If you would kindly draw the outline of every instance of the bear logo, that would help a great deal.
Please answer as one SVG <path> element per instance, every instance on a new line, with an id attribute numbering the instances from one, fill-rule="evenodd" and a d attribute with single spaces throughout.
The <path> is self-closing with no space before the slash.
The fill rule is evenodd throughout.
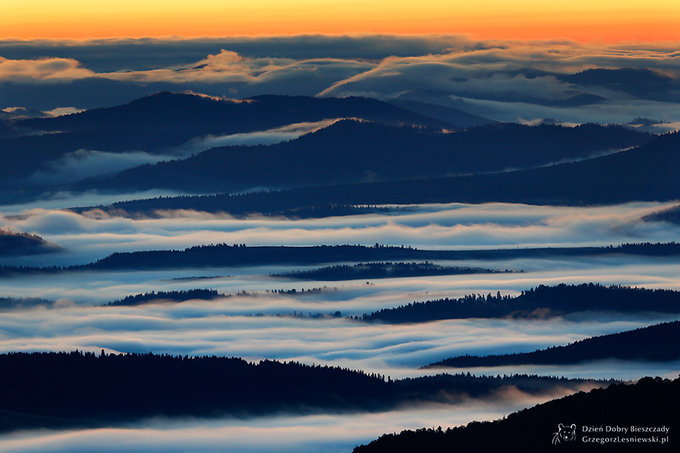
<path id="1" fill-rule="evenodd" d="M 572 424 L 568 426 L 561 423 L 558 426 L 558 431 L 553 434 L 552 444 L 556 445 L 563 441 L 572 441 L 576 439 L 576 425 Z"/>

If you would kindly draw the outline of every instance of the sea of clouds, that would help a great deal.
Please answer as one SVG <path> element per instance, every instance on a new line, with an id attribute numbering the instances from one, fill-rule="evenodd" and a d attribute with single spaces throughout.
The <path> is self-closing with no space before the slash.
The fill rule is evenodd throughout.
<path id="1" fill-rule="evenodd" d="M 410 99 L 455 107 L 502 121 L 520 121 L 549 118 L 562 122 L 626 123 L 640 116 L 660 120 L 659 132 L 675 128 L 679 121 L 677 87 L 660 88 L 661 92 L 641 93 L 634 82 L 605 87 L 596 85 L 580 86 L 559 77 L 592 68 L 613 69 L 645 69 L 676 78 L 680 75 L 680 56 L 674 43 L 579 43 L 566 41 L 534 42 L 498 41 L 475 41 L 459 36 L 396 37 L 392 36 L 298 36 L 280 39 L 262 38 L 140 40 L 58 41 L 0 41 L 0 85 L 8 87 L 0 98 L 0 108 L 25 107 L 36 110 L 77 109 L 119 104 L 161 90 L 181 91 L 189 89 L 212 95 L 241 98 L 261 94 L 279 94 L 321 96 L 366 96 L 384 100 Z"/>
<path id="2" fill-rule="evenodd" d="M 0 215 L 0 227 L 36 234 L 67 249 L 64 254 L 40 257 L 28 257 L 11 261 L 17 264 L 83 264 L 101 258 L 115 251 L 129 251 L 163 249 L 181 249 L 195 245 L 219 243 L 257 245 L 381 244 L 388 245 L 409 245 L 421 248 L 462 249 L 553 246 L 609 245 L 630 242 L 657 242 L 680 241 L 680 229 L 663 222 L 644 222 L 641 217 L 671 206 L 672 203 L 632 203 L 610 206 L 578 207 L 538 206 L 504 203 L 420 205 L 405 208 L 395 207 L 390 212 L 311 219 L 297 219 L 262 217 L 236 218 L 229 215 L 190 211 L 168 211 L 155 218 L 138 218 L 108 215 L 98 211 L 80 214 L 58 209 L 31 208 Z M 62 206 L 77 201 L 67 199 L 58 201 Z"/>

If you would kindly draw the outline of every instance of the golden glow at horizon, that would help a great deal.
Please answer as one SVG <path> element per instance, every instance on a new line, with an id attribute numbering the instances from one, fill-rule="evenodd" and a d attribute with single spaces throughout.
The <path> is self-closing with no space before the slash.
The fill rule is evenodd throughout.
<path id="1" fill-rule="evenodd" d="M 560 39 L 613 41 L 630 40 L 680 40 L 680 0 L 621 1 L 603 0 L 512 0 L 480 0 L 476 1 L 442 0 L 403 1 L 397 0 L 81 0 L 0 0 L 0 37 L 26 39 L 40 38 L 75 39 L 126 37 L 207 36 L 232 36 L 383 33 L 392 34 L 463 34 L 482 39 Z"/>

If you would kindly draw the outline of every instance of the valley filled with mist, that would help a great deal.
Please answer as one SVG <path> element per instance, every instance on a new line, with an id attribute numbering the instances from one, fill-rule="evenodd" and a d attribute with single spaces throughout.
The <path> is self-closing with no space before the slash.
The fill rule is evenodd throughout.
<path id="1" fill-rule="evenodd" d="M 423 40 L 427 52 L 409 66 L 408 56 L 371 56 L 321 61 L 288 57 L 287 66 L 324 68 L 310 93 L 287 89 L 288 76 L 303 84 L 308 72 L 290 75 L 283 61 L 269 62 L 270 79 L 260 78 L 261 57 L 243 57 L 224 49 L 186 69 L 167 56 L 169 68 L 114 72 L 115 60 L 82 77 L 75 63 L 64 77 L 99 88 L 117 86 L 116 93 L 92 106 L 73 93 L 74 108 L 49 115 L 43 112 L 66 107 L 56 85 L 51 102 L 3 110 L 0 119 L 0 335 L 0 452 L 185 452 L 348 452 L 385 434 L 410 429 L 464 426 L 535 407 L 483 429 L 502 433 L 506 422 L 555 412 L 557 407 L 587 407 L 620 391 L 638 395 L 676 395 L 679 369 L 680 272 L 678 78 L 669 73 L 629 67 L 577 69 L 555 56 L 540 56 L 551 65 L 536 63 L 526 49 L 464 50 L 438 59 L 431 53 L 438 42 Z M 467 445 L 469 432 L 459 429 L 404 432 L 449 447 Z M 457 77 L 410 90 L 410 83 L 436 61 Z M 234 96 L 220 95 L 211 76 L 237 61 L 240 73 L 222 87 Z M 394 451 L 395 433 L 356 451 Z M 475 84 L 480 77 L 509 88 L 504 93 Z M 23 80 L 0 80 L 0 85 L 14 83 L 17 102 Z M 625 420 L 643 423 L 645 414 L 630 412 Z M 189 42 L 192 55 L 211 43 Z M 573 50 L 585 62 L 593 49 Z M 670 64 L 648 55 L 654 68 Z M 539 432 L 549 447 L 552 432 Z M 495 71 L 500 60 L 514 63 Z M 459 98 L 441 94 L 455 88 Z"/>

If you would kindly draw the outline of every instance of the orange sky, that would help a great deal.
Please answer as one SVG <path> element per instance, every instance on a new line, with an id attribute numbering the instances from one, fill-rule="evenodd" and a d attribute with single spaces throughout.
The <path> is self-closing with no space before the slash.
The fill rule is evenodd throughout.
<path id="1" fill-rule="evenodd" d="M 568 0 L 423 0 L 413 1 L 391 0 L 0 0 L 0 38 L 71 38 L 76 39 L 122 37 L 285 35 L 316 33 L 331 34 L 376 33 L 415 34 L 463 34 L 482 39 L 542 39 L 565 38 L 583 41 L 592 40 L 610 41 L 631 40 L 680 40 L 680 1 L 676 0 Z"/>

